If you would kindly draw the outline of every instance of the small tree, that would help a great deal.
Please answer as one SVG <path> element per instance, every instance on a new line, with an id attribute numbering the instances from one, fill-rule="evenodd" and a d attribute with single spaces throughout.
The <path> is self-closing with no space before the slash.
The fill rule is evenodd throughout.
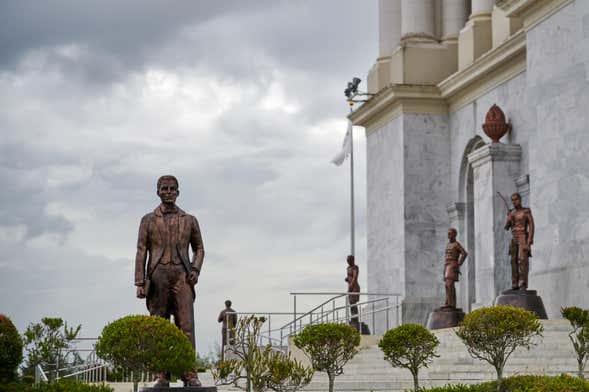
<path id="1" fill-rule="evenodd" d="M 57 377 L 57 369 L 67 364 L 67 360 L 66 355 L 71 343 L 78 335 L 81 329 L 81 325 L 69 329 L 67 323 L 60 318 L 55 318 L 45 317 L 38 323 L 29 325 L 24 334 L 24 341 L 27 351 L 27 357 L 26 364 L 23 370 L 23 375 L 34 375 L 36 366 L 41 364 L 41 368 L 54 370 L 48 373 L 51 382 Z"/>
<path id="2" fill-rule="evenodd" d="M 583 379 L 584 377 L 584 370 L 589 354 L 589 311 L 576 307 L 565 307 L 561 309 L 561 315 L 569 321 L 573 330 L 569 333 L 569 337 L 577 354 L 578 368 L 578 376 Z"/>
<path id="3" fill-rule="evenodd" d="M 543 327 L 534 313 L 518 307 L 499 305 L 473 311 L 466 316 L 456 333 L 466 345 L 470 355 L 475 358 L 486 361 L 494 367 L 497 373 L 497 390 L 500 391 L 503 377 L 503 370 L 509 356 L 519 347 L 528 349 L 535 344 L 533 338 L 542 335 Z"/>
<path id="4" fill-rule="evenodd" d="M 16 328 L 12 322 L 7 316 L 0 314 L 0 382 L 5 382 L 14 380 L 16 377 L 16 371 L 22 360 L 23 356 L 23 342 Z"/>
<path id="5" fill-rule="evenodd" d="M 302 332 L 295 336 L 294 343 L 298 348 L 304 351 L 311 361 L 313 368 L 318 371 L 326 372 L 329 379 L 329 391 L 333 392 L 335 377 L 342 374 L 344 365 L 358 352 L 357 347 L 360 343 L 360 335 L 356 329 L 345 324 L 329 323 L 308 325 Z"/>
<path id="6" fill-rule="evenodd" d="M 314 369 L 305 367 L 299 362 L 281 352 L 274 350 L 271 345 L 261 346 L 259 342 L 261 327 L 266 319 L 250 316 L 240 320 L 235 331 L 235 344 L 227 346 L 226 360 L 218 363 L 212 372 L 217 385 L 234 385 L 249 392 L 253 391 L 258 392 L 270 389 L 280 392 L 292 392 L 302 388 L 311 381 Z M 246 381 L 244 386 L 238 382 L 242 380 Z"/>
<path id="7" fill-rule="evenodd" d="M 170 372 L 177 375 L 193 369 L 195 362 L 195 352 L 189 339 L 181 330 L 164 318 L 153 316 L 136 315 L 124 317 L 105 326 L 96 345 L 96 351 L 98 356 L 114 365 L 133 371 L 134 377 L 134 391 L 137 391 L 139 379 L 141 372 Z"/>
<path id="8" fill-rule="evenodd" d="M 391 363 L 392 367 L 400 367 L 409 369 L 413 377 L 415 391 L 419 390 L 418 375 L 419 367 L 427 367 L 435 357 L 439 356 L 434 352 L 439 343 L 438 339 L 428 330 L 421 325 L 411 324 L 406 324 L 387 331 L 378 344 L 384 355 L 384 359 Z"/>

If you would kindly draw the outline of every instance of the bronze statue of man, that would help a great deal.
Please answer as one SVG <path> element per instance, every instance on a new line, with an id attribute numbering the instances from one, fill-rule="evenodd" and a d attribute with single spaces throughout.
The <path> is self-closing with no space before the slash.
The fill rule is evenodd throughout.
<path id="1" fill-rule="evenodd" d="M 352 293 L 360 293 L 360 287 L 358 281 L 359 271 L 359 267 L 355 264 L 355 260 L 353 255 L 347 255 L 347 262 L 348 265 L 347 270 L 347 275 L 345 279 L 348 285 L 347 292 Z M 358 330 L 359 326 L 358 313 L 358 308 L 355 304 L 359 302 L 360 294 L 352 294 L 348 296 L 350 306 L 351 318 L 351 324 L 355 326 Z"/>
<path id="2" fill-rule="evenodd" d="M 225 300 L 225 308 L 220 313 L 218 317 L 218 322 L 222 324 L 222 337 L 221 358 L 222 361 L 224 358 L 225 347 L 229 344 L 233 346 L 235 337 L 235 328 L 237 324 L 237 314 L 235 314 L 235 310 L 231 308 L 232 304 L 231 300 Z"/>
<path id="3" fill-rule="evenodd" d="M 457 234 L 457 230 L 451 227 L 448 231 L 448 243 L 445 250 L 445 256 L 444 277 L 446 296 L 444 308 L 455 309 L 456 307 L 456 297 L 455 282 L 459 281 L 459 268 L 464 262 L 468 254 L 461 244 L 456 240 Z"/>
<path id="4" fill-rule="evenodd" d="M 173 176 L 167 175 L 159 178 L 157 184 L 157 193 L 162 203 L 153 211 L 143 217 L 140 224 L 135 265 L 135 284 L 138 298 L 146 298 L 146 303 L 150 314 L 170 319 L 173 314 L 175 323 L 188 337 L 195 348 L 193 304 L 195 299 L 194 287 L 198 280 L 203 262 L 204 251 L 199 224 L 195 217 L 186 213 L 175 204 L 179 191 L 178 180 Z M 182 374 L 181 378 L 185 386 L 201 386 L 196 370 Z M 169 387 L 169 374 L 159 373 L 156 379 L 156 387 Z M 193 256 L 190 262 L 188 246 L 192 248 Z"/>
<path id="5" fill-rule="evenodd" d="M 511 256 L 512 278 L 512 289 L 526 291 L 528 286 L 529 260 L 531 256 L 531 246 L 533 242 L 535 227 L 531 209 L 523 207 L 520 193 L 515 193 L 510 197 L 514 208 L 508 211 L 506 219 L 505 230 L 511 229 L 512 235 L 512 239 L 509 248 L 509 255 Z"/>

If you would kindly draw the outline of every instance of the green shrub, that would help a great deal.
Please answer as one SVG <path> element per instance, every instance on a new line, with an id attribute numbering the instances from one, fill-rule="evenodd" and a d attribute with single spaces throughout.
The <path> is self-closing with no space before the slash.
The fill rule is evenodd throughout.
<path id="1" fill-rule="evenodd" d="M 589 392 L 589 382 L 573 377 L 567 375 L 563 375 L 554 377 L 546 376 L 541 376 L 527 375 L 525 376 L 516 376 L 503 379 L 501 391 L 506 392 Z M 496 381 L 479 384 L 469 385 L 454 385 L 423 390 L 423 392 L 496 392 L 498 381 Z"/>
<path id="2" fill-rule="evenodd" d="M 418 381 L 418 372 L 420 367 L 427 367 L 436 355 L 435 350 L 439 343 L 438 339 L 428 330 L 421 325 L 411 324 L 406 324 L 387 331 L 378 344 L 384 355 L 384 359 L 391 363 L 392 367 L 400 367 L 409 369 L 413 377 L 415 391 L 419 390 Z"/>
<path id="3" fill-rule="evenodd" d="M 23 356 L 23 342 L 16 328 L 12 322 L 7 316 L 0 314 L 0 382 L 4 382 L 14 380 L 16 377 L 16 371 L 22 360 Z"/>
<path id="4" fill-rule="evenodd" d="M 302 332 L 295 336 L 294 343 L 298 348 L 304 351 L 311 361 L 313 368 L 318 371 L 326 372 L 329 379 L 329 391 L 333 392 L 335 377 L 343 373 L 343 367 L 357 352 L 357 347 L 360 343 L 360 335 L 357 330 L 347 325 L 335 323 L 324 323 L 307 326 Z"/>
<path id="5" fill-rule="evenodd" d="M 456 334 L 460 337 L 467 347 L 469 354 L 475 358 L 486 361 L 494 367 L 497 373 L 497 391 L 501 384 L 503 370 L 507 360 L 517 347 L 522 347 L 528 349 L 533 345 L 533 337 L 542 336 L 543 327 L 533 312 L 511 306 L 498 305 L 492 307 L 478 309 L 466 315 Z"/>
<path id="6" fill-rule="evenodd" d="M 584 378 L 584 370 L 589 354 L 589 311 L 576 307 L 566 307 L 561 309 L 562 316 L 569 321 L 573 330 L 569 333 L 569 337 L 577 355 L 578 367 L 578 375 L 580 378 Z"/>
<path id="7" fill-rule="evenodd" d="M 305 366 L 283 353 L 273 350 L 271 345 L 263 346 L 259 345 L 260 332 L 265 319 L 249 316 L 240 320 L 235 330 L 235 344 L 227 346 L 227 357 L 232 357 L 220 362 L 211 371 L 218 385 L 234 385 L 248 391 L 260 392 L 269 389 L 280 392 L 293 392 L 304 387 L 312 380 L 313 369 Z M 245 387 L 239 383 L 239 381 L 245 381 Z"/>
<path id="8" fill-rule="evenodd" d="M 18 383 L 0 384 L 0 392 L 113 392 L 113 388 L 103 385 L 95 385 L 85 384 L 69 380 L 61 380 L 50 384 L 42 384 L 37 387 L 22 383 Z"/>
<path id="9" fill-rule="evenodd" d="M 162 317 L 137 315 L 124 317 L 105 326 L 96 345 L 96 351 L 98 356 L 116 366 L 131 370 L 139 378 L 141 372 L 169 372 L 179 375 L 184 372 L 193 370 L 195 362 L 195 352 L 189 339 L 182 331 Z M 138 378 L 134 381 L 134 389 L 137 390 Z"/>
<path id="10" fill-rule="evenodd" d="M 47 374 L 50 382 L 57 376 L 56 367 L 64 368 L 68 365 L 73 365 L 78 358 L 74 357 L 74 363 L 70 362 L 66 355 L 71 345 L 71 341 L 77 337 L 81 329 L 81 325 L 69 328 L 67 322 L 60 318 L 44 317 L 40 323 L 30 323 L 24 333 L 24 342 L 27 353 L 27 358 L 24 366 L 22 370 L 24 375 L 35 375 L 35 366 L 40 365 Z"/>

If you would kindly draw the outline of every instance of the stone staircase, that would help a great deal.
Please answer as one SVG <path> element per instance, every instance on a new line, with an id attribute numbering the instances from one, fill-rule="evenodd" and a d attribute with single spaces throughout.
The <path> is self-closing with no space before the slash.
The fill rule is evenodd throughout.
<path id="1" fill-rule="evenodd" d="M 537 340 L 539 344 L 530 350 L 518 350 L 512 354 L 508 361 L 503 376 L 527 374 L 558 375 L 565 373 L 574 374 L 577 368 L 576 355 L 568 336 L 570 328 L 567 320 L 544 320 L 544 337 Z M 496 379 L 495 369 L 486 362 L 473 359 L 468 353 L 463 343 L 455 334 L 453 328 L 433 331 L 440 341 L 437 352 L 440 356 L 427 368 L 421 368 L 419 376 L 421 387 L 440 386 L 448 384 L 470 384 Z M 394 392 L 412 389 L 413 385 L 412 376 L 408 370 L 392 368 L 388 362 L 384 361 L 382 353 L 375 343 L 361 350 L 344 368 L 344 374 L 335 378 L 335 391 L 385 391 Z M 328 379 L 324 373 L 316 373 L 311 383 L 304 391 L 328 391 Z"/>

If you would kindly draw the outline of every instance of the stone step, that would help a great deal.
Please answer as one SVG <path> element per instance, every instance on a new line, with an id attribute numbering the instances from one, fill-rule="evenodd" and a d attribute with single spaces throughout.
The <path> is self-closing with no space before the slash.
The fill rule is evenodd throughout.
<path id="1" fill-rule="evenodd" d="M 568 336 L 571 329 L 567 320 L 543 320 L 544 329 L 543 338 L 536 339 L 537 345 L 529 350 L 519 349 L 511 355 L 505 368 L 505 376 L 521 374 L 534 374 L 557 375 L 564 373 L 574 374 L 577 368 L 576 355 Z M 495 371 L 488 363 L 472 358 L 468 353 L 466 347 L 455 333 L 454 329 L 432 331 L 440 341 L 437 351 L 438 356 L 429 367 L 420 370 L 420 385 L 428 387 L 459 383 L 467 384 L 493 380 L 497 377 Z M 335 387 L 336 391 L 357 392 L 377 391 L 400 392 L 413 388 L 412 376 L 407 369 L 396 369 L 383 359 L 383 352 L 374 344 L 360 351 L 344 368 L 344 373 L 336 378 Z M 324 391 L 328 389 L 328 379 L 324 373 L 316 373 L 311 384 L 306 387 L 305 391 Z"/>

